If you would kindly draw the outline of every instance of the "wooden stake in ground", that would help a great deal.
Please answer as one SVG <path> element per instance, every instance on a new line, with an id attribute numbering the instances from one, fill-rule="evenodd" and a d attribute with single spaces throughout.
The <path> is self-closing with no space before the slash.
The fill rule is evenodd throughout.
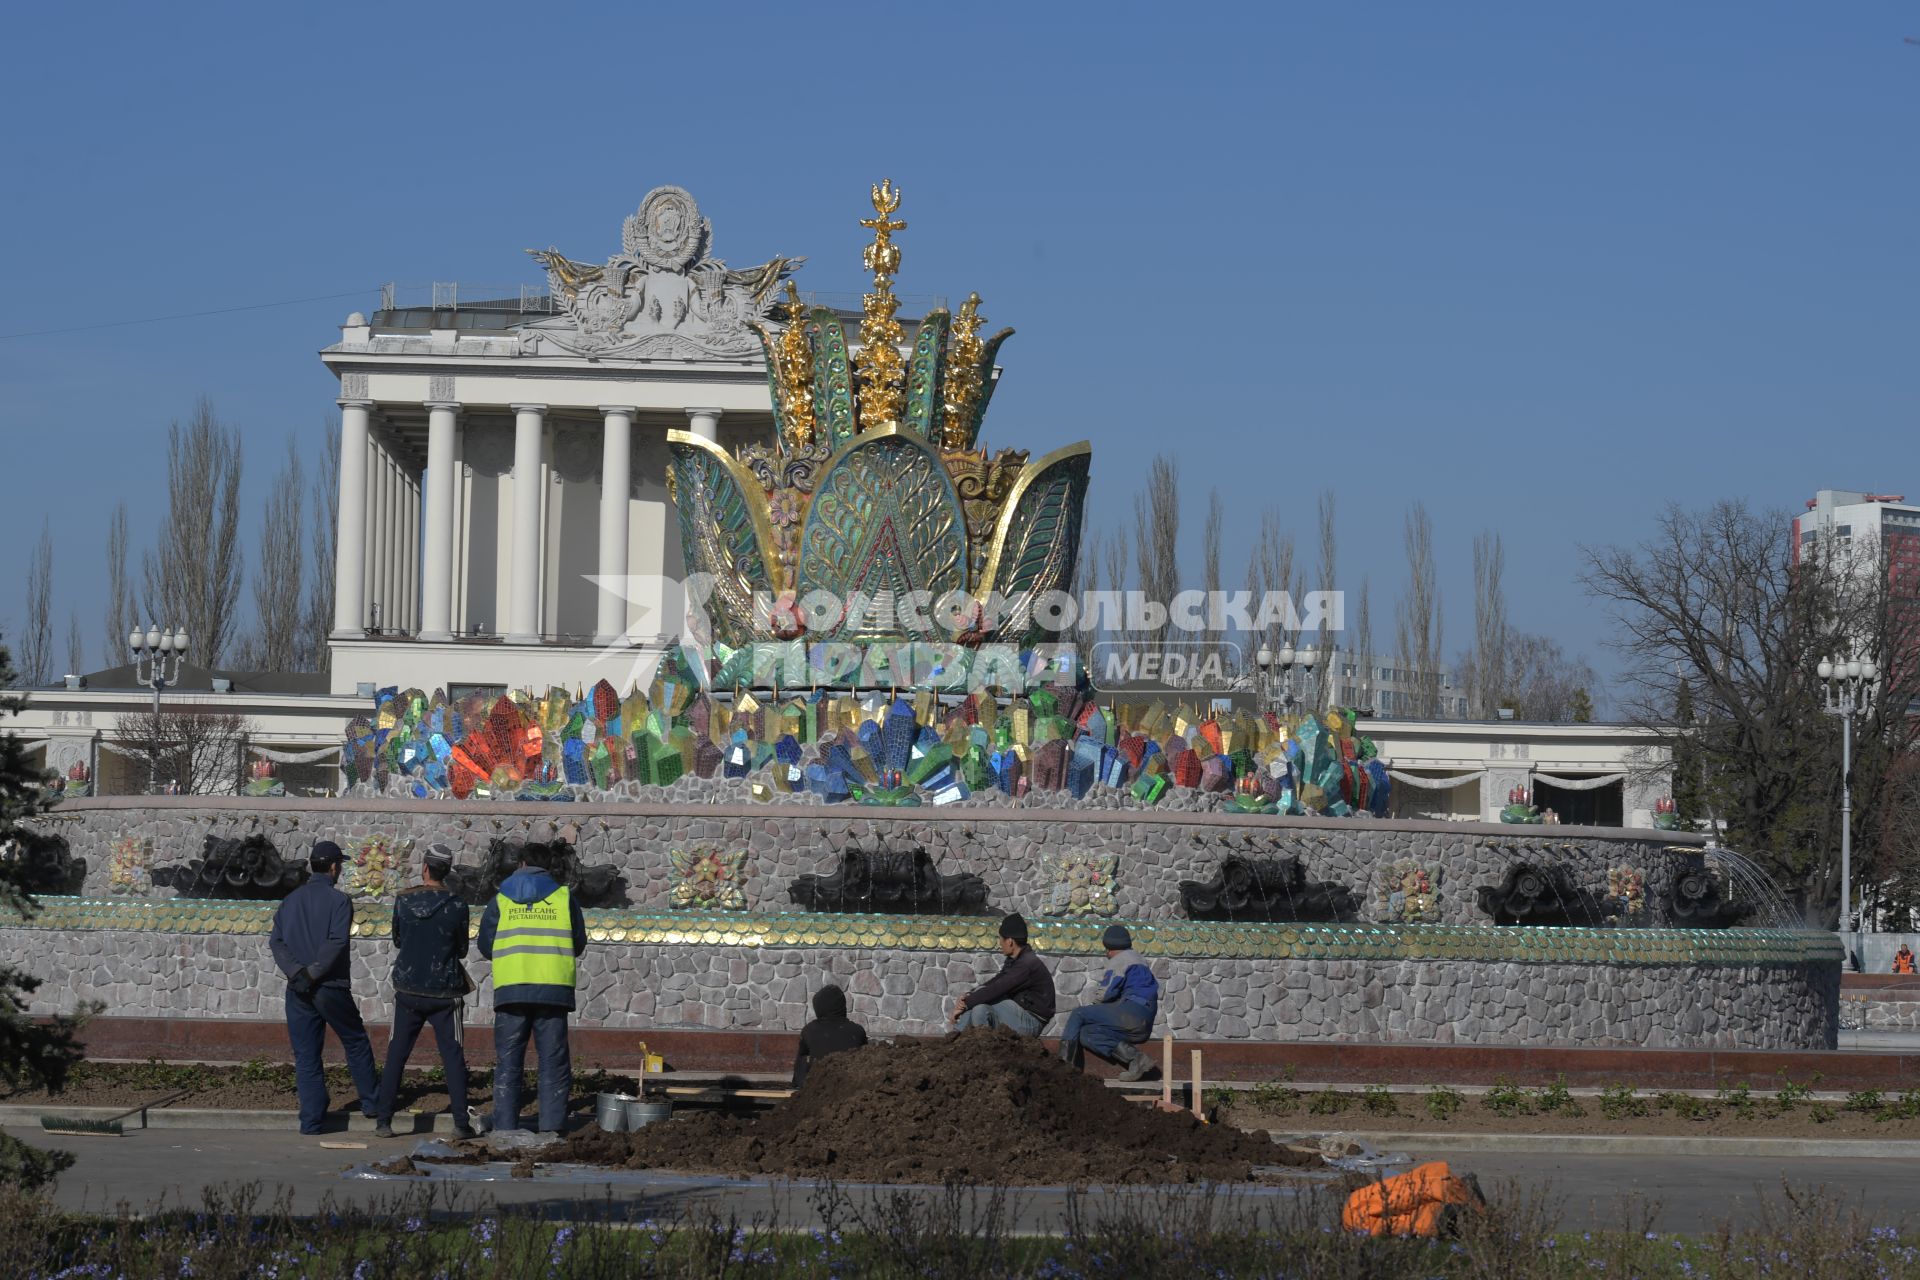
<path id="1" fill-rule="evenodd" d="M 1190 1099 L 1192 1112 L 1195 1117 L 1203 1122 L 1205 1121 L 1202 1100 L 1202 1052 L 1199 1048 L 1191 1051 L 1191 1066 Z"/>
<path id="2" fill-rule="evenodd" d="M 1174 1066 L 1174 1037 L 1170 1033 L 1164 1036 L 1162 1078 L 1163 1082 L 1162 1103 L 1166 1109 L 1172 1110 Z"/>

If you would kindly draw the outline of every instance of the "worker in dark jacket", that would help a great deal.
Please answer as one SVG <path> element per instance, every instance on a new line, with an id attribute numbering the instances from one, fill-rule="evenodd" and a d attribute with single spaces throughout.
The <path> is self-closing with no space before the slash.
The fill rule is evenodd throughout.
<path id="1" fill-rule="evenodd" d="M 468 1114 L 465 1061 L 458 1020 L 471 985 L 463 963 L 470 943 L 470 912 L 468 906 L 444 886 L 453 864 L 453 853 L 445 844 L 430 845 L 423 862 L 422 883 L 398 894 L 393 910 L 395 1017 L 378 1099 L 376 1135 L 393 1137 L 391 1125 L 404 1068 L 424 1025 L 431 1024 L 444 1070 L 455 1136 L 462 1138 L 474 1137 Z"/>
<path id="2" fill-rule="evenodd" d="M 792 1083 L 796 1090 L 803 1084 L 813 1063 L 831 1054 L 866 1046 L 868 1038 L 864 1028 L 848 1017 L 845 993 L 838 985 L 827 984 L 813 996 L 812 1004 L 816 1017 L 804 1026 L 800 1036 Z"/>
<path id="3" fill-rule="evenodd" d="M 1077 1069 L 1082 1066 L 1085 1050 L 1120 1063 L 1125 1068 L 1120 1079 L 1131 1082 L 1142 1079 L 1152 1068 L 1151 1060 L 1137 1046 L 1149 1039 L 1157 1013 L 1159 985 L 1143 957 L 1131 949 L 1131 937 L 1125 927 L 1115 923 L 1105 930 L 1102 942 L 1108 958 L 1108 967 L 1102 977 L 1097 1002 L 1073 1009 L 1060 1039 L 1061 1058 Z"/>
<path id="4" fill-rule="evenodd" d="M 960 1029 L 982 1026 L 1004 1026 L 1022 1035 L 1039 1036 L 1055 1013 L 1055 989 L 1050 973 L 1028 944 L 1028 923 L 1017 913 L 1006 916 L 999 927 L 999 948 L 1006 961 L 997 975 L 953 1004 L 950 1019 Z"/>
<path id="5" fill-rule="evenodd" d="M 275 913 L 269 939 L 270 954 L 288 982 L 284 1009 L 295 1063 L 301 1133 L 321 1134 L 329 1102 L 322 1061 L 326 1028 L 331 1028 L 342 1046 L 364 1115 L 375 1117 L 377 1081 L 370 1043 L 351 991 L 349 948 L 353 918 L 352 900 L 335 886 L 345 859 L 340 847 L 330 839 L 316 842 L 310 851 L 308 880 L 285 898 Z"/>
<path id="6" fill-rule="evenodd" d="M 538 1130 L 557 1135 L 564 1127 L 572 1081 L 567 1015 L 575 1008 L 576 958 L 586 949 L 587 935 L 581 908 L 547 870 L 555 851 L 544 842 L 524 845 L 518 870 L 504 881 L 483 914 L 478 940 L 479 953 L 492 962 L 495 1011 L 495 1128 L 502 1130 L 518 1128 L 525 1053 L 530 1038 L 536 1046 L 538 1071 Z"/>

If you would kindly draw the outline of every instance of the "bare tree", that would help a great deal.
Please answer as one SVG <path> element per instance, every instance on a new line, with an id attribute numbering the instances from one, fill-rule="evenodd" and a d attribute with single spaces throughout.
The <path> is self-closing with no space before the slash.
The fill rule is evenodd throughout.
<path id="1" fill-rule="evenodd" d="M 1140 591 L 1150 605 L 1165 607 L 1179 590 L 1178 545 L 1180 506 L 1177 463 L 1169 454 L 1156 456 L 1150 465 L 1147 488 L 1134 499 L 1134 558 Z M 1167 628 L 1164 619 L 1159 625 L 1142 627 L 1135 643 L 1147 649 L 1157 649 L 1163 644 Z"/>
<path id="2" fill-rule="evenodd" d="M 1414 690 L 1408 710 L 1415 718 L 1435 718 L 1440 708 L 1440 657 L 1443 647 L 1444 627 L 1433 545 L 1432 522 L 1422 503 L 1415 501 L 1406 518 L 1404 540 L 1408 566 L 1408 584 L 1396 611 L 1396 653 L 1399 666 L 1413 674 Z"/>
<path id="3" fill-rule="evenodd" d="M 211 402 L 203 398 L 186 424 L 170 424 L 168 455 L 168 510 L 153 553 L 143 557 L 144 600 L 150 623 L 186 628 L 198 658 L 206 667 L 217 667 L 237 632 L 236 610 L 241 590 L 244 554 L 240 543 L 239 514 L 242 455 L 241 433 L 216 419 Z"/>
<path id="4" fill-rule="evenodd" d="M 312 500 L 313 520 L 311 558 L 304 637 L 300 657 L 300 669 L 323 672 L 329 669 L 330 651 L 327 641 L 333 625 L 338 501 L 339 496 L 340 432 L 337 415 L 329 415 L 323 429 L 321 455 L 313 483 Z"/>
<path id="5" fill-rule="evenodd" d="M 1473 647 L 1463 665 L 1462 675 L 1472 718 L 1491 718 L 1509 695 L 1508 617 L 1504 586 L 1504 547 L 1500 534 L 1485 530 L 1474 538 L 1473 559 L 1475 602 L 1475 633 Z"/>
<path id="6" fill-rule="evenodd" d="M 1258 611 L 1269 594 L 1295 593 L 1294 543 L 1291 535 L 1284 529 L 1278 510 L 1268 506 L 1262 513 L 1259 532 L 1250 553 L 1247 583 L 1254 609 Z M 1263 647 L 1276 650 L 1288 643 L 1288 633 L 1283 620 L 1271 620 L 1263 626 L 1256 620 L 1254 633 L 1247 642 L 1256 651 Z"/>
<path id="7" fill-rule="evenodd" d="M 28 687 L 43 686 L 51 679 L 54 660 L 54 641 L 51 617 L 52 599 L 53 550 L 49 523 L 43 519 L 43 528 L 29 564 L 27 583 L 26 615 L 18 647 L 20 680 Z"/>
<path id="8" fill-rule="evenodd" d="M 77 610 L 70 610 L 69 621 L 67 632 L 67 674 L 77 675 L 84 673 L 86 667 L 84 655 L 84 640 Z"/>
<path id="9" fill-rule="evenodd" d="M 1585 700 L 1585 713 L 1591 718 L 1590 690 L 1598 684 L 1597 674 L 1584 659 L 1567 656 L 1558 643 L 1546 637 L 1513 632 L 1506 639 L 1505 671 L 1496 676 L 1501 696 L 1500 706 L 1512 707 L 1518 720 L 1554 723 L 1575 722 Z"/>
<path id="10" fill-rule="evenodd" d="M 1330 488 L 1321 490 L 1318 500 L 1319 589 L 1329 600 L 1337 585 L 1337 534 L 1336 501 L 1334 491 Z M 1327 620 L 1323 620 L 1318 637 L 1322 676 L 1318 684 L 1317 709 L 1323 711 L 1331 704 L 1334 680 L 1339 670 L 1338 662 L 1339 636 Z"/>
<path id="11" fill-rule="evenodd" d="M 1353 695 L 1357 706 L 1368 709 L 1372 706 L 1374 651 L 1370 603 L 1370 582 L 1368 577 L 1363 575 L 1356 617 L 1354 647 L 1356 680 Z"/>
<path id="12" fill-rule="evenodd" d="M 1216 609 L 1216 602 L 1220 601 L 1223 588 L 1220 564 L 1223 514 L 1221 499 L 1217 488 L 1209 490 L 1207 511 L 1203 531 L 1203 588 L 1207 594 L 1207 619 L 1209 630 L 1206 650 L 1220 659 L 1224 670 L 1226 651 L 1224 619 Z"/>
<path id="13" fill-rule="evenodd" d="M 256 669 L 277 672 L 298 671 L 306 644 L 304 612 L 310 603 L 303 597 L 304 545 L 307 534 L 301 519 L 307 490 L 296 440 L 288 439 L 286 457 L 262 508 L 258 545 L 260 561 L 252 579 L 256 634 L 248 656 Z"/>
<path id="14" fill-rule="evenodd" d="M 127 638 L 139 621 L 136 617 L 128 575 L 128 523 L 126 502 L 122 500 L 116 504 L 108 526 L 107 553 L 108 598 L 105 615 L 106 632 L 101 655 L 106 667 L 115 667 L 128 661 Z"/>
<path id="15" fill-rule="evenodd" d="M 120 747 L 144 759 L 155 788 L 177 787 L 180 794 L 207 795 L 236 793 L 244 782 L 246 745 L 255 730 L 250 719 L 215 707 L 190 703 L 165 704 L 159 713 L 145 712 L 121 715 L 115 737 Z"/>
<path id="16" fill-rule="evenodd" d="M 1687 789 L 1730 845 L 1756 858 L 1828 928 L 1839 915 L 1836 830 L 1840 795 L 1838 726 L 1823 713 L 1815 667 L 1822 658 L 1876 656 L 1884 674 L 1868 715 L 1857 722 L 1853 767 L 1855 868 L 1861 885 L 1894 881 L 1900 851 L 1885 849 L 1879 816 L 1894 763 L 1913 751 L 1920 722 L 1907 711 L 1920 688 L 1920 603 L 1911 580 L 1890 573 L 1886 549 L 1859 538 L 1848 551 L 1812 549 L 1800 565 L 1788 564 L 1781 531 L 1789 525 L 1786 513 L 1755 512 L 1740 501 L 1724 501 L 1700 512 L 1671 507 L 1661 517 L 1654 536 L 1638 547 L 1587 549 L 1583 582 L 1611 606 L 1617 625 L 1615 645 L 1627 662 L 1625 713 L 1688 765 Z"/>

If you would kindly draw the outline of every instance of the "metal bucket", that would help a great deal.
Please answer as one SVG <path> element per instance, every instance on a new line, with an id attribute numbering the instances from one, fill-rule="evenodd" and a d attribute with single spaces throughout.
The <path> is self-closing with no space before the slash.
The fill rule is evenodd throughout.
<path id="1" fill-rule="evenodd" d="M 635 1099 L 627 1102 L 625 1106 L 625 1121 L 628 1131 L 636 1131 L 649 1124 L 667 1120 L 672 1113 L 672 1103 L 668 1101 L 651 1101 Z"/>
<path id="2" fill-rule="evenodd" d="M 603 1131 L 611 1133 L 625 1132 L 629 1126 L 628 1119 L 629 1107 L 638 1101 L 626 1095 L 608 1093 L 596 1094 L 596 1122 Z"/>

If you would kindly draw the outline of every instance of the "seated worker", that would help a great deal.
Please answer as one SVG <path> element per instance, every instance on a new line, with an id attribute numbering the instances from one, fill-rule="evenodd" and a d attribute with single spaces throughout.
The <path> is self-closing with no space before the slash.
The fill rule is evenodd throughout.
<path id="1" fill-rule="evenodd" d="M 1028 944 L 1029 934 L 1026 920 L 1017 913 L 1006 916 L 999 927 L 999 949 L 1006 959 L 998 975 L 954 1003 L 949 1018 L 957 1030 L 985 1026 L 1004 1026 L 1021 1035 L 1039 1036 L 1056 1011 L 1056 996 L 1051 974 Z"/>
<path id="2" fill-rule="evenodd" d="M 829 984 L 822 987 L 811 1000 L 816 1017 L 807 1023 L 801 1032 L 792 1081 L 793 1088 L 802 1087 L 812 1065 L 820 1059 L 832 1054 L 866 1046 L 868 1038 L 864 1028 L 848 1018 L 845 993 L 838 985 Z"/>
<path id="3" fill-rule="evenodd" d="M 1124 1066 L 1120 1079 L 1131 1082 L 1141 1080 L 1152 1070 L 1152 1060 L 1136 1046 L 1149 1040 L 1157 1012 L 1159 985 L 1144 959 L 1131 949 L 1131 937 L 1124 927 L 1115 923 L 1105 930 L 1102 941 L 1109 965 L 1102 979 L 1098 1002 L 1076 1008 L 1069 1017 L 1060 1041 L 1061 1058 L 1076 1069 L 1082 1066 L 1086 1049 Z"/>
<path id="4" fill-rule="evenodd" d="M 1914 954 L 1908 945 L 1903 943 L 1894 957 L 1891 972 L 1895 974 L 1913 975 L 1916 971 Z"/>

